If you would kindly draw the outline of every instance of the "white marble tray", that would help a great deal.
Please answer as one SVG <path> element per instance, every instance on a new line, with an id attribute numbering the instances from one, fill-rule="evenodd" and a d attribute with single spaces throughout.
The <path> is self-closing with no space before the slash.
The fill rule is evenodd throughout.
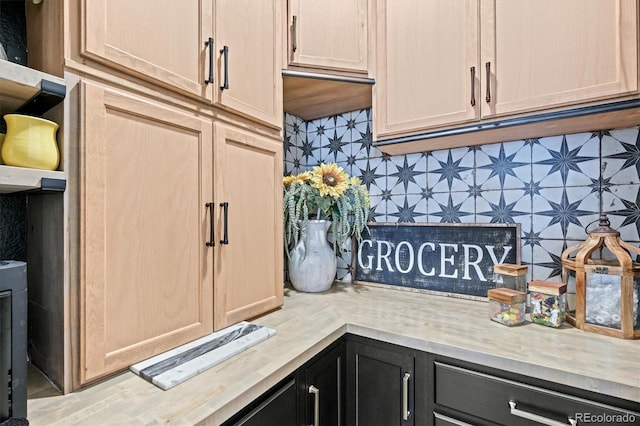
<path id="1" fill-rule="evenodd" d="M 270 328 L 245 322 L 241 322 L 184 345 L 131 366 L 131 371 L 162 389 L 167 390 L 251 347 L 274 335 L 276 331 Z"/>

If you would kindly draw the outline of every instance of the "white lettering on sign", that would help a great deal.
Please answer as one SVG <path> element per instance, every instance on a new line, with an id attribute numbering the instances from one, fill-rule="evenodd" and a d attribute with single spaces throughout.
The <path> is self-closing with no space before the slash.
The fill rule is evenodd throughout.
<path id="1" fill-rule="evenodd" d="M 512 246 L 502 246 L 502 256 L 498 259 L 495 246 L 491 245 L 482 246 L 474 244 L 435 243 L 431 242 L 422 243 L 416 252 L 412 243 L 408 241 L 401 241 L 394 246 L 389 241 L 377 240 L 375 245 L 376 253 L 366 255 L 366 262 L 363 258 L 363 250 L 370 252 L 374 247 L 373 240 L 365 239 L 359 244 L 357 256 L 358 266 L 364 270 L 371 270 L 392 272 L 397 271 L 404 274 L 410 273 L 417 266 L 418 272 L 424 276 L 436 276 L 444 278 L 456 279 L 459 275 L 459 266 L 462 265 L 462 280 L 472 280 L 473 272 L 480 281 L 488 281 L 479 265 L 487 253 L 494 265 L 503 263 L 513 248 Z M 438 271 L 434 265 L 440 266 Z"/>

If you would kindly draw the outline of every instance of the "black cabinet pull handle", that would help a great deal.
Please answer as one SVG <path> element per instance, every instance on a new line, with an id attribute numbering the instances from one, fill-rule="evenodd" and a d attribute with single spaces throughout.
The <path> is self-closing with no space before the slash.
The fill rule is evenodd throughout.
<path id="1" fill-rule="evenodd" d="M 208 247 L 212 247 L 215 246 L 214 237 L 214 213 L 213 209 L 214 203 L 212 202 L 208 202 L 210 203 L 206 203 L 206 208 L 210 209 L 209 210 L 210 216 L 210 236 L 209 240 L 204 244 Z"/>
<path id="2" fill-rule="evenodd" d="M 208 79 L 204 80 L 204 84 L 209 84 L 214 82 L 213 75 L 214 62 L 213 55 L 213 45 L 214 41 L 212 37 L 208 37 L 210 38 L 206 42 L 205 40 L 205 44 L 209 49 L 209 75 Z"/>
<path id="3" fill-rule="evenodd" d="M 476 105 L 475 92 L 475 76 L 476 72 L 475 67 L 475 66 L 470 68 L 471 78 L 471 106 L 475 106 Z"/>
<path id="4" fill-rule="evenodd" d="M 219 204 L 223 209 L 224 226 L 223 231 L 223 238 L 224 239 L 220 240 L 220 244 L 229 244 L 228 235 L 228 207 L 229 203 L 227 202 L 223 202 Z"/>
<path id="5" fill-rule="evenodd" d="M 228 46 L 224 46 L 220 51 L 223 55 L 224 63 L 224 78 L 223 85 L 219 86 L 221 90 L 229 89 L 228 76 L 228 54 L 229 50 Z"/>
<path id="6" fill-rule="evenodd" d="M 490 62 L 487 62 L 486 65 L 486 102 L 489 103 L 491 102 L 490 81 L 491 67 L 491 66 Z"/>
<path id="7" fill-rule="evenodd" d="M 297 47 L 297 17 L 295 14 L 292 19 L 292 51 L 296 53 Z"/>

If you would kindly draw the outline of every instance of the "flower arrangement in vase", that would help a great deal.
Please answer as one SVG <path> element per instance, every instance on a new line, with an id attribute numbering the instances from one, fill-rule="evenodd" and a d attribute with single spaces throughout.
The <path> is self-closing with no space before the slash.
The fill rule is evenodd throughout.
<path id="1" fill-rule="evenodd" d="M 353 237 L 360 241 L 367 222 L 370 204 L 368 191 L 357 177 L 351 177 L 335 163 L 323 163 L 308 171 L 284 177 L 284 196 L 283 200 L 284 212 L 284 229 L 285 249 L 289 258 L 289 272 L 292 283 L 296 289 L 307 291 L 324 291 L 330 287 L 336 272 L 336 252 L 346 250 L 345 243 Z M 330 225 L 334 241 L 333 250 L 326 243 L 326 233 Z M 299 283 L 303 280 L 307 282 L 315 280 L 317 284 Z M 326 250 L 319 247 L 325 247 L 332 252 L 330 258 Z M 319 261 L 323 257 L 326 261 Z"/>

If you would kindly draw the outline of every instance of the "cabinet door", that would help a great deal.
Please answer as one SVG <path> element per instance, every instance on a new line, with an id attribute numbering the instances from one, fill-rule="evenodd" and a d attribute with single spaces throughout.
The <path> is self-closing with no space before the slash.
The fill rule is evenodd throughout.
<path id="1" fill-rule="evenodd" d="M 345 391 L 346 369 L 346 345 L 343 342 L 300 371 L 299 387 L 301 395 L 301 407 L 300 411 L 303 419 L 300 423 L 307 425 L 334 426 L 341 426 L 345 424 Z"/>
<path id="2" fill-rule="evenodd" d="M 428 128 L 471 121 L 479 118 L 480 110 L 479 88 L 480 72 L 478 68 L 479 48 L 477 0 L 468 0 L 453 2 L 446 0 L 421 1 L 423 0 L 391 1 L 378 0 L 377 25 L 377 63 L 373 105 L 375 131 L 378 138 L 396 136 L 405 133 L 415 133 Z"/>
<path id="3" fill-rule="evenodd" d="M 354 342 L 347 342 L 347 362 L 348 366 L 347 385 L 347 424 L 352 425 L 369 426 L 376 425 L 395 426 L 415 425 L 414 404 L 415 376 L 415 359 L 412 353 L 390 346 L 386 349 Z"/>
<path id="4" fill-rule="evenodd" d="M 217 57 L 218 78 L 215 84 L 215 104 L 251 118 L 257 119 L 278 128 L 282 127 L 283 118 L 281 62 L 281 21 L 282 6 L 279 0 L 215 0 L 214 5 L 215 49 Z"/>
<path id="5" fill-rule="evenodd" d="M 282 181 L 283 171 L 282 144 L 267 137 L 236 129 L 222 123 L 214 123 L 215 165 L 215 216 L 216 220 L 215 289 L 215 328 L 219 329 L 279 307 L 283 302 L 283 254 Z"/>
<path id="6" fill-rule="evenodd" d="M 325 0 L 320 2 L 312 0 L 289 0 L 288 5 L 288 59 L 288 65 L 347 71 L 367 72 L 368 26 L 368 9 L 367 0 Z"/>
<path id="7" fill-rule="evenodd" d="M 482 0 L 481 8 L 482 56 L 482 72 L 486 74 L 486 64 L 490 64 L 489 87 L 485 74 L 482 80 L 482 117 L 488 117 L 535 110 L 609 98 L 638 92 L 638 13 L 636 0 L 546 0 L 519 2 L 508 0 Z M 491 97 L 488 103 L 485 98 L 488 93 Z"/>
<path id="8" fill-rule="evenodd" d="M 208 76 L 207 58 L 208 49 L 203 42 L 212 36 L 211 19 L 211 0 L 140 0 L 130 1 L 84 0 L 82 4 L 82 38 L 81 54 L 115 68 L 152 81 L 156 84 L 190 95 L 211 100 L 212 96 L 212 86 L 203 83 Z"/>
<path id="9" fill-rule="evenodd" d="M 81 383 L 124 367 L 212 332 L 213 318 L 213 250 L 205 246 L 210 220 L 205 204 L 212 200 L 212 128 L 210 121 L 87 83 L 82 84 L 81 118 L 80 216 L 81 348 Z"/>

